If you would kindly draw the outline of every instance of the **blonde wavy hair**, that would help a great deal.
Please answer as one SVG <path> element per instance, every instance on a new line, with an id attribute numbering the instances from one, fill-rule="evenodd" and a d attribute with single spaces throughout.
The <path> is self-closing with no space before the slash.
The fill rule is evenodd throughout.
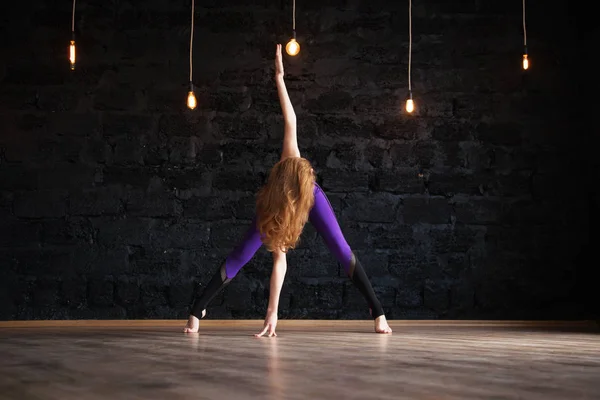
<path id="1" fill-rule="evenodd" d="M 291 157 L 278 162 L 272 169 L 266 184 L 258 192 L 256 204 L 257 218 L 257 227 L 261 235 L 262 241 L 268 251 L 272 252 L 278 249 L 284 252 L 294 248 L 298 244 L 300 236 L 308 219 L 310 210 L 314 204 L 314 190 L 315 174 L 309 161 L 300 157 Z"/>

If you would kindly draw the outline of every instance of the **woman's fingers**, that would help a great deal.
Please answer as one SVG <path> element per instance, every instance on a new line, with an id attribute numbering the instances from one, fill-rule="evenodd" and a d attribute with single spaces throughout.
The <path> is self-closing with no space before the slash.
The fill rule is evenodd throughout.
<path id="1" fill-rule="evenodd" d="M 267 331 L 269 329 L 269 325 L 266 325 L 262 331 L 260 333 L 256 334 L 255 333 L 255 337 L 260 337 L 264 335 Z"/>

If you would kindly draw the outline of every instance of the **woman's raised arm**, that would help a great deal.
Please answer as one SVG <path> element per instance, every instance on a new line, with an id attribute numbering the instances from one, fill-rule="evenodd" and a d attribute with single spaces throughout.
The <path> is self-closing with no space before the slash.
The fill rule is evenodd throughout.
<path id="1" fill-rule="evenodd" d="M 282 45 L 278 44 L 276 49 L 275 66 L 275 79 L 277 87 L 278 95 L 284 119 L 284 136 L 281 160 L 290 157 L 300 157 L 300 153 L 297 140 L 297 135 L 296 116 L 285 85 L 282 57 Z"/>

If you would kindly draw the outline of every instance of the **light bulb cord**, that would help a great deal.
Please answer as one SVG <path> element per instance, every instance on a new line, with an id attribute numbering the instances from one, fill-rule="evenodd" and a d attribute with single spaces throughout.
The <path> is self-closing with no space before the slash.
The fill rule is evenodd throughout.
<path id="1" fill-rule="evenodd" d="M 189 80 L 191 85 L 193 77 L 192 71 L 193 73 L 193 46 L 194 26 L 194 22 L 195 4 L 195 0 L 191 0 L 191 27 L 190 38 L 189 59 Z"/>
<path id="2" fill-rule="evenodd" d="M 523 25 L 524 41 L 524 45 L 526 51 L 527 45 L 527 39 L 526 20 L 526 9 L 525 0 L 522 1 L 523 15 Z"/>
<path id="3" fill-rule="evenodd" d="M 409 93 L 411 93 L 412 95 L 411 76 L 412 52 L 412 0 L 409 0 L 409 48 L 408 69 L 408 85 Z"/>
<path id="4" fill-rule="evenodd" d="M 73 0 L 72 13 L 72 34 L 74 34 L 75 30 L 75 16 L 76 0 Z"/>
<path id="5" fill-rule="evenodd" d="M 296 2 L 297 1 L 293 0 L 293 17 L 292 15 L 293 23 L 293 30 L 295 33 L 296 25 Z"/>

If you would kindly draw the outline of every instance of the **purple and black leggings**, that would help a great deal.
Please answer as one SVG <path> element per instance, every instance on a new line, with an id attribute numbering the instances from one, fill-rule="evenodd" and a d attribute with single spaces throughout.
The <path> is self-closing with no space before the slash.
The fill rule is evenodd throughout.
<path id="1" fill-rule="evenodd" d="M 376 318 L 384 314 L 381 304 L 377 298 L 362 266 L 350 248 L 342 232 L 332 207 L 327 197 L 321 187 L 315 183 L 314 194 L 315 198 L 314 205 L 309 214 L 309 221 L 323 238 L 327 246 L 344 269 L 350 278 L 365 298 L 371 310 L 372 317 Z M 257 221 L 253 220 L 251 226 L 246 233 L 243 239 L 233 251 L 229 254 L 224 263 L 214 276 L 207 286 L 203 294 L 195 300 L 191 314 L 201 319 L 202 312 L 213 298 L 234 278 L 244 265 L 248 263 L 262 245 L 260 234 L 256 226 Z"/>

